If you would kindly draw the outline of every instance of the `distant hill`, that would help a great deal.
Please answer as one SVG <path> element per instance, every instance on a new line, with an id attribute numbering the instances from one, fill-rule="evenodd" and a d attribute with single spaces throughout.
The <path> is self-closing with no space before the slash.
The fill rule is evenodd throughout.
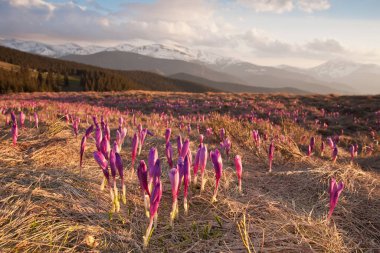
<path id="1" fill-rule="evenodd" d="M 185 73 L 214 81 L 222 81 L 234 83 L 241 83 L 242 81 L 238 78 L 225 73 L 216 71 L 202 65 L 190 62 L 179 60 L 156 58 L 135 53 L 119 51 L 106 51 L 88 55 L 68 55 L 61 58 L 62 59 L 80 63 L 93 65 L 104 68 L 119 70 L 135 70 L 148 71 L 168 76 L 179 73 Z"/>
<path id="2" fill-rule="evenodd" d="M 169 78 L 153 73 L 141 71 L 120 71 L 101 68 L 68 61 L 41 56 L 23 52 L 5 47 L 0 46 L 0 79 L 0 93 L 27 91 L 25 92 L 42 91 L 79 91 L 92 90 L 96 91 L 141 90 L 172 91 L 201 92 L 216 91 L 218 90 L 199 84 L 187 81 Z"/>
<path id="3" fill-rule="evenodd" d="M 239 84 L 224 82 L 219 82 L 213 81 L 199 77 L 190 75 L 185 73 L 179 73 L 169 76 L 172 78 L 189 81 L 192 82 L 202 84 L 211 88 L 227 92 L 241 92 L 264 93 L 287 93 L 304 95 L 311 93 L 302 90 L 290 87 L 278 88 L 274 88 L 258 87 Z"/>

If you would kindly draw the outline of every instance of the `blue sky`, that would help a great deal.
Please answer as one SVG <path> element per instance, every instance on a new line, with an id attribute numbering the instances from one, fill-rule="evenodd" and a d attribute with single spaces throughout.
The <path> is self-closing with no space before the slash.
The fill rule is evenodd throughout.
<path id="1" fill-rule="evenodd" d="M 71 1 L 53 0 L 0 0 L 0 38 L 14 38 L 59 43 L 72 42 L 83 44 L 113 45 L 125 43 L 173 43 L 214 53 L 246 60 L 257 64 L 272 65 L 285 64 L 299 66 L 313 66 L 330 59 L 344 58 L 356 61 L 380 64 L 380 1 L 376 0 L 173 0 L 159 0 L 123 1 L 75 0 Z"/>

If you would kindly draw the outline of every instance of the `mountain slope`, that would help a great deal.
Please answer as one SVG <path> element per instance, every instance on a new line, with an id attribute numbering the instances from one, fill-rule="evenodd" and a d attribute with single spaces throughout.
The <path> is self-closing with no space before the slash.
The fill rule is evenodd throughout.
<path id="1" fill-rule="evenodd" d="M 198 83 L 202 84 L 211 88 L 228 92 L 241 92 L 264 93 L 280 93 L 303 94 L 309 94 L 309 92 L 303 91 L 298 89 L 286 87 L 282 88 L 274 88 L 258 87 L 238 84 L 225 82 L 217 82 L 205 79 L 200 77 L 194 76 L 184 73 L 178 73 L 170 76 L 172 78 Z"/>
<path id="2" fill-rule="evenodd" d="M 124 90 L 146 90 L 169 91 L 176 91 L 199 92 L 214 91 L 216 90 L 203 85 L 187 81 L 168 78 L 154 73 L 139 71 L 119 71 L 107 69 L 76 63 L 27 53 L 0 46 L 0 61 L 4 67 L 8 65 L 5 63 L 20 67 L 17 69 L 13 68 L 0 68 L 0 92 L 37 91 L 57 91 L 64 90 L 68 91 L 91 90 L 99 91 Z"/>
<path id="3" fill-rule="evenodd" d="M 222 71 L 231 75 L 238 76 L 246 83 L 251 85 L 272 88 L 276 88 L 289 87 L 307 91 L 313 93 L 319 93 L 323 94 L 330 93 L 348 93 L 352 92 L 352 89 L 340 84 L 334 84 L 324 81 L 322 82 L 306 73 L 290 71 L 273 67 L 261 66 L 246 62 L 240 62 L 238 63 L 216 64 L 209 66 L 215 70 Z"/>
<path id="4" fill-rule="evenodd" d="M 62 59 L 87 64 L 92 64 L 100 67 L 121 70 L 136 70 L 149 71 L 168 76 L 182 72 L 214 81 L 221 81 L 237 83 L 243 82 L 240 79 L 208 68 L 205 66 L 189 62 L 178 60 L 160 59 L 129 52 L 113 51 L 101 52 L 90 55 L 70 55 L 62 57 Z"/>

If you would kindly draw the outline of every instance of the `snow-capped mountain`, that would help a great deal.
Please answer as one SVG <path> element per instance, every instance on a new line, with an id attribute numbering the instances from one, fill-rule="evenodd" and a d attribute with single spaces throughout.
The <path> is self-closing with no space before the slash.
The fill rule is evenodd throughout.
<path id="1" fill-rule="evenodd" d="M 2 39 L 0 42 L 1 45 L 18 50 L 32 53 L 52 57 L 61 57 L 65 55 L 72 54 L 84 55 L 96 53 L 105 50 L 105 47 L 97 46 L 91 46 L 83 47 L 74 43 L 70 43 L 58 45 L 52 45 L 44 43 L 32 41 L 24 41 L 12 39 Z"/>
<path id="2" fill-rule="evenodd" d="M 91 45 L 93 46 L 83 46 L 72 43 L 58 45 L 54 45 L 32 41 L 25 41 L 13 39 L 0 39 L 0 44 L 14 49 L 46 56 L 60 58 L 71 55 L 90 55 L 102 52 L 112 52 L 121 51 L 149 57 L 156 59 L 171 60 L 177 60 L 182 62 L 176 62 L 181 66 L 190 66 L 182 63 L 187 63 L 196 64 L 189 68 L 178 69 L 179 73 L 181 72 L 194 75 L 189 69 L 196 69 L 201 70 L 203 67 L 216 72 L 220 75 L 225 74 L 230 76 L 234 82 L 238 82 L 242 84 L 269 87 L 292 87 L 306 90 L 318 93 L 329 92 L 368 93 L 373 92 L 380 93 L 380 66 L 372 64 L 362 64 L 342 59 L 337 59 L 329 61 L 315 67 L 306 69 L 283 65 L 275 67 L 262 66 L 232 58 L 222 56 L 203 50 L 195 48 L 190 48 L 170 42 L 160 44 L 142 40 L 132 40 L 125 43 L 109 47 Z M 159 71 L 163 63 L 158 61 L 156 66 L 150 70 L 160 73 L 167 73 L 164 71 Z M 143 69 L 148 65 L 145 61 L 143 66 L 134 66 L 134 69 Z M 116 66 L 109 65 L 109 69 Z M 214 81 L 220 81 L 215 78 Z"/>
<path id="3" fill-rule="evenodd" d="M 133 41 L 126 43 L 110 47 L 94 46 L 82 46 L 72 43 L 57 45 L 52 45 L 44 43 L 32 41 L 25 41 L 13 39 L 0 39 L 0 44 L 12 48 L 23 51 L 46 56 L 60 58 L 60 57 L 72 54 L 79 55 L 87 55 L 105 51 L 116 51 L 131 52 L 156 58 L 176 60 L 180 60 L 190 62 L 196 62 L 205 64 L 230 63 L 238 62 L 238 60 L 214 54 L 197 49 L 192 49 L 173 43 L 161 44 L 137 41 Z"/>

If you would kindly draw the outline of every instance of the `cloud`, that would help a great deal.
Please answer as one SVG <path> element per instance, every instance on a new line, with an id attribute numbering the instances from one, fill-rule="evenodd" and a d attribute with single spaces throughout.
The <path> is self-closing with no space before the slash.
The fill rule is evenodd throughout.
<path id="1" fill-rule="evenodd" d="M 246 45 L 253 49 L 256 53 L 264 55 L 280 55 L 278 54 L 287 55 L 293 51 L 293 46 L 289 43 L 284 42 L 274 38 L 262 31 L 255 29 L 251 29 L 241 36 Z"/>
<path id="2" fill-rule="evenodd" d="M 335 54 L 346 53 L 347 51 L 339 42 L 333 39 L 329 39 L 323 40 L 319 39 L 315 39 L 312 41 L 308 42 L 305 46 L 306 49 L 317 52 L 333 53 Z"/>
<path id="3" fill-rule="evenodd" d="M 328 0 L 298 0 L 297 5 L 299 9 L 306 12 L 311 13 L 315 11 L 320 11 L 329 9 L 331 6 Z"/>
<path id="4" fill-rule="evenodd" d="M 53 11 L 55 8 L 56 7 L 52 4 L 42 0 L 10 0 L 10 5 L 17 7 L 34 8 L 45 8 L 49 10 L 49 11 Z"/>
<path id="5" fill-rule="evenodd" d="M 237 0 L 237 3 L 250 8 L 257 12 L 266 12 L 281 13 L 288 12 L 292 10 L 293 10 L 293 0 Z"/>
<path id="6" fill-rule="evenodd" d="M 236 0 L 237 3 L 245 7 L 247 7 L 257 12 L 267 12 L 281 14 L 281 13 L 290 12 L 294 10 L 295 6 L 297 6 L 299 10 L 309 13 L 316 11 L 320 11 L 325 10 L 330 8 L 329 0 Z"/>

